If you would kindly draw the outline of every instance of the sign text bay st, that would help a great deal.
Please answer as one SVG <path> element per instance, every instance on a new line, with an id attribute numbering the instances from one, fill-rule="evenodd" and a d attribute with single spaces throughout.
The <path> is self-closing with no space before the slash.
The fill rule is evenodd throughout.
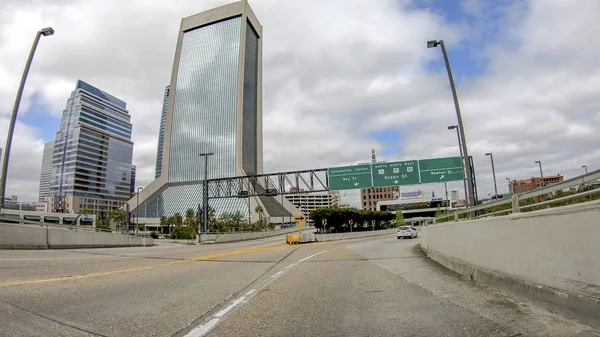
<path id="1" fill-rule="evenodd" d="M 464 180 L 464 172 L 461 157 L 448 157 L 443 158 L 403 161 L 339 167 L 328 169 L 329 187 L 330 190 L 336 190 L 357 189 L 375 187 L 382 187 L 404 185 L 414 185 L 424 183 L 431 183 Z"/>

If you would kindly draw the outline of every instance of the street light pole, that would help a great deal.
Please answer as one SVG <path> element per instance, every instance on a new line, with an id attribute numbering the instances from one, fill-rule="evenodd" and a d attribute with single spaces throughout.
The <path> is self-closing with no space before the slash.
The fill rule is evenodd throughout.
<path id="1" fill-rule="evenodd" d="M 203 190 L 203 229 L 204 233 L 208 232 L 209 210 L 208 211 L 209 206 L 208 199 L 208 182 L 207 184 L 208 176 L 208 157 L 215 154 L 211 152 L 209 153 L 200 153 L 199 155 L 205 159 L 204 175 Z"/>
<path id="2" fill-rule="evenodd" d="M 541 186 L 543 187 L 545 185 L 544 182 L 544 178 L 543 174 L 541 161 L 535 161 L 539 166 L 540 173 L 541 179 Z"/>
<path id="3" fill-rule="evenodd" d="M 468 195 L 467 182 L 467 177 L 471 175 L 468 173 L 465 174 L 465 171 L 467 159 L 463 156 L 462 146 L 461 143 L 461 139 L 457 125 L 451 125 L 453 126 L 448 126 L 448 130 L 456 130 L 457 137 L 459 149 L 460 151 L 461 160 L 463 164 L 463 179 L 465 198 L 465 202 L 468 207 L 469 203 Z"/>
<path id="4" fill-rule="evenodd" d="M 465 167 L 467 172 L 468 182 L 468 202 L 470 206 L 475 206 L 475 193 L 473 183 L 471 164 L 469 160 L 469 157 L 466 140 L 460 108 L 457 94 L 449 61 L 443 40 L 436 41 L 427 41 L 427 47 L 430 48 L 441 46 L 442 51 L 447 70 L 453 96 L 454 103 L 457 117 L 459 133 L 461 138 L 461 143 L 463 155 L 465 159 Z"/>
<path id="5" fill-rule="evenodd" d="M 139 187 L 137 188 L 136 199 L 136 224 L 135 222 L 136 229 L 136 233 L 140 234 L 139 233 L 139 223 L 138 225 L 139 219 L 139 193 L 143 188 L 144 187 Z"/>
<path id="6" fill-rule="evenodd" d="M 8 167 L 13 135 L 20 103 L 27 78 L 35 52 L 41 36 L 50 36 L 54 34 L 54 30 L 50 27 L 46 27 L 37 32 L 26 63 L 22 76 L 20 84 L 15 101 L 9 126 L 6 144 L 4 152 L 4 156 L 2 168 L 2 172 L 0 184 L 0 209 L 4 208 L 5 203 L 6 185 Z"/>
<path id="7" fill-rule="evenodd" d="M 585 174 L 589 174 L 588 173 L 587 165 L 584 165 L 581 167 L 585 169 Z"/>
<path id="8" fill-rule="evenodd" d="M 493 177 L 495 192 L 495 197 L 497 198 L 498 193 L 496 180 L 494 163 L 493 156 L 494 155 L 490 152 L 491 153 L 486 153 L 486 156 L 490 156 L 491 161 L 491 165 L 492 169 Z"/>

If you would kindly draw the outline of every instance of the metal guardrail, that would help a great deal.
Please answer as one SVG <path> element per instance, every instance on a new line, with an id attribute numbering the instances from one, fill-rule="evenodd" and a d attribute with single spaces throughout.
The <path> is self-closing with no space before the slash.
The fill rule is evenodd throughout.
<path id="1" fill-rule="evenodd" d="M 95 232 L 112 232 L 112 230 L 101 228 L 83 226 L 58 224 L 54 223 L 43 222 L 27 220 L 22 220 L 24 219 L 19 220 L 10 218 L 5 218 L 0 215 L 0 224 L 4 223 L 14 225 L 32 226 L 41 227 L 53 227 L 68 230 L 84 231 Z"/>
<path id="2" fill-rule="evenodd" d="M 600 170 L 596 170 L 586 174 L 569 179 L 562 182 L 546 186 L 534 190 L 512 195 L 512 198 L 502 199 L 461 210 L 435 218 L 436 221 L 454 217 L 456 221 L 460 215 L 467 214 L 471 214 L 478 211 L 498 206 L 512 203 L 512 208 L 484 214 L 471 218 L 475 219 L 498 215 L 504 213 L 517 213 L 524 209 L 549 205 L 555 203 L 598 193 L 600 193 L 600 188 L 542 202 L 521 206 L 519 204 L 519 200 L 523 200 L 545 195 L 566 189 L 588 184 L 600 180 Z"/>

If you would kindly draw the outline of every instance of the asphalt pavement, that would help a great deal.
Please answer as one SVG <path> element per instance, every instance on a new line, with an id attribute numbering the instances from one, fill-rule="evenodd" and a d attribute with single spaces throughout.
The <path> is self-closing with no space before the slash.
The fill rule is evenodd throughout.
<path id="1" fill-rule="evenodd" d="M 35 251 L 0 251 L 0 336 L 346 336 L 600 336 L 600 332 L 468 280 L 446 270 L 424 257 L 417 246 L 418 240 L 397 240 L 393 235 L 376 238 L 287 246 L 283 237 L 236 243 L 195 246 L 165 243 L 152 247 Z"/>

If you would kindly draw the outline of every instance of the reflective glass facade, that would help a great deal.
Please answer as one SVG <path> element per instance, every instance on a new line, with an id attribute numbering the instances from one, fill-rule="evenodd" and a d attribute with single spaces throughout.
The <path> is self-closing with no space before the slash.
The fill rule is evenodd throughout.
<path id="1" fill-rule="evenodd" d="M 161 116 L 160 124 L 158 141 L 157 150 L 156 164 L 155 171 L 155 179 L 161 176 L 162 172 L 163 149 L 164 143 L 164 137 L 166 124 L 168 103 L 169 91 L 170 86 L 166 86 L 164 94 L 163 101 Z"/>
<path id="2" fill-rule="evenodd" d="M 258 57 L 259 47 L 257 34 L 249 22 L 246 22 L 245 52 L 244 75 L 243 101 L 242 156 L 242 167 L 246 175 L 250 175 L 257 174 L 257 107 L 258 99 L 257 95 L 258 65 Z"/>
<path id="3" fill-rule="evenodd" d="M 257 137 L 258 87 L 259 37 L 255 30 L 240 15 L 192 29 L 184 32 L 181 42 L 175 88 L 171 87 L 170 97 L 173 101 L 173 113 L 168 115 L 171 123 L 170 146 L 163 154 L 169 156 L 168 183 L 144 201 L 140 200 L 139 211 L 132 214 L 142 217 L 153 217 L 170 216 L 178 212 L 182 214 L 189 208 L 196 209 L 202 202 L 202 181 L 204 177 L 204 158 L 198 154 L 210 152 L 215 154 L 208 157 L 208 179 L 238 176 L 240 169 L 247 174 L 255 174 L 257 170 Z M 211 199 L 209 205 L 219 214 L 239 211 L 245 216 L 249 213 L 248 199 Z M 242 43 L 246 44 L 243 63 L 240 54 Z M 242 151 L 236 151 L 236 143 L 240 141 L 237 137 L 241 137 Z M 242 25 L 246 25 L 246 34 L 242 35 Z M 244 79 L 240 84 L 240 69 Z M 243 165 L 236 168 L 236 160 Z M 238 109 L 238 103 L 242 104 L 242 109 Z M 241 116 L 241 125 L 237 124 Z M 239 102 L 240 93 L 243 101 Z"/>
<path id="4" fill-rule="evenodd" d="M 188 31 L 184 33 L 177 77 L 177 85 L 174 95 L 174 104 L 170 143 L 169 174 L 169 182 L 195 181 L 204 179 L 204 170 L 199 153 L 210 152 L 215 154 L 209 158 L 209 178 L 226 177 L 235 176 L 235 150 L 237 123 L 238 69 L 240 41 L 240 28 L 241 16 Z"/>
<path id="5" fill-rule="evenodd" d="M 80 80 L 68 100 L 54 144 L 51 175 L 51 182 L 49 192 L 52 196 L 81 196 L 99 199 L 123 202 L 131 197 L 133 144 L 131 140 L 132 126 L 125 102 Z M 66 209 L 65 205 L 53 207 Z M 111 202 L 106 204 L 115 205 Z"/>
<path id="6" fill-rule="evenodd" d="M 52 166 L 54 151 L 54 141 L 51 141 L 44 144 L 42 164 L 40 176 L 39 195 L 39 201 L 43 201 L 45 196 L 46 197 L 50 195 L 50 189 L 52 174 Z"/>

